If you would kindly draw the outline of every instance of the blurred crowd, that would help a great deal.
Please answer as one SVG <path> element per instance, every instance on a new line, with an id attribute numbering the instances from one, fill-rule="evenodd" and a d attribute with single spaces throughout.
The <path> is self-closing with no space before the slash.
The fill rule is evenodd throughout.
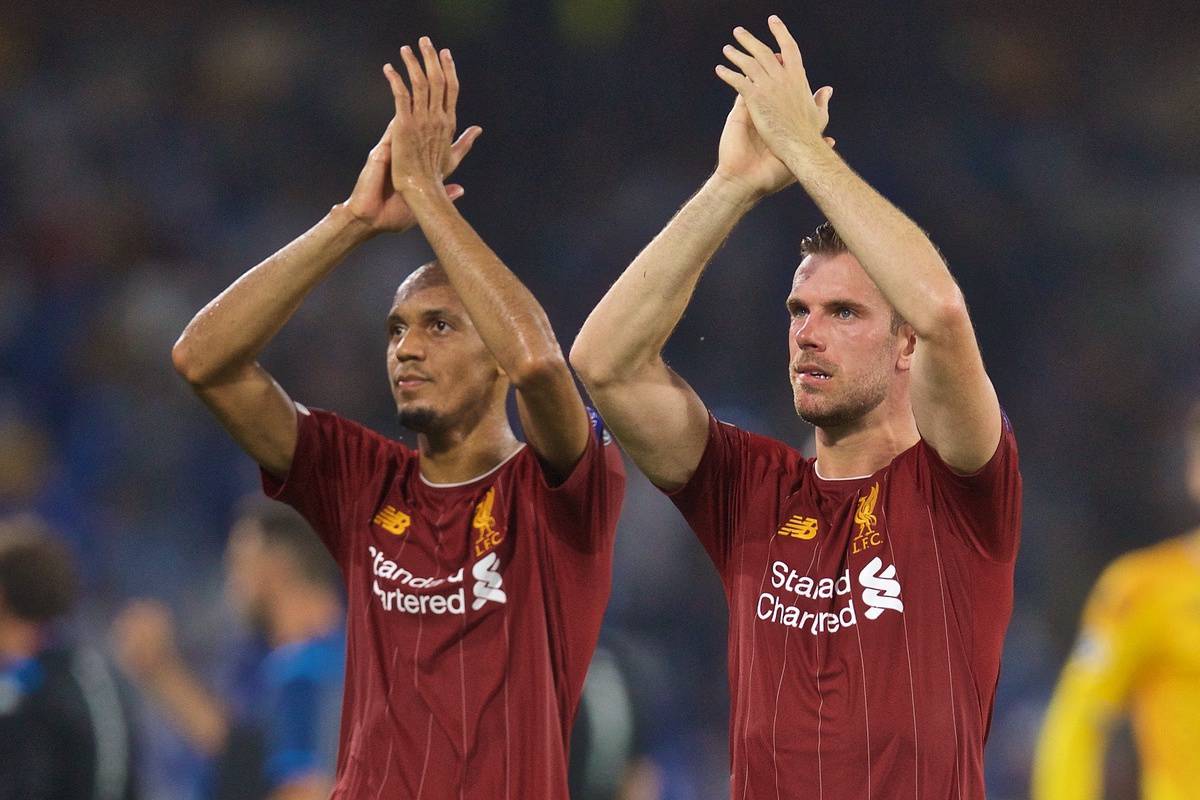
<path id="1" fill-rule="evenodd" d="M 0 512 L 36 512 L 65 538 L 83 573 L 74 635 L 111 653 L 111 623 L 131 600 L 150 597 L 172 612 L 181 654 L 200 676 L 220 670 L 238 621 L 222 592 L 222 558 L 239 499 L 256 488 L 257 473 L 173 373 L 168 350 L 192 314 L 240 273 L 300 233 L 348 194 L 363 159 L 392 114 L 381 65 L 423 33 L 454 50 L 462 85 L 459 120 L 485 129 L 459 173 L 464 214 L 543 302 L 565 346 L 609 284 L 709 172 L 732 94 L 711 72 L 735 23 L 759 31 L 777 10 L 797 33 L 812 80 L 836 86 L 829 131 L 850 163 L 923 226 L 946 254 L 971 306 L 985 358 L 1020 443 L 1027 505 L 1016 597 L 989 748 L 989 794 L 997 800 L 1025 797 L 1034 735 L 1090 583 L 1116 554 L 1175 534 L 1197 519 L 1184 491 L 1179 419 L 1200 391 L 1200 19 L 1200 5 L 1156 2 L 1005 4 L 915 0 L 881 5 L 862 0 L 810 6 L 671 0 L 448 0 L 398 4 L 114 2 L 12 5 L 0 14 Z M 724 603 L 714 571 L 676 511 L 631 468 L 605 637 L 638 672 L 639 744 L 660 775 L 662 798 L 722 798 L 727 792 Z M 720 417 L 801 446 L 809 436 L 786 391 L 785 295 L 801 239 L 821 218 L 795 188 L 763 203 L 717 255 L 666 354 Z M 401 437 L 384 380 L 385 310 L 399 279 L 430 256 L 418 232 L 373 241 L 319 287 L 267 352 L 267 365 L 296 398 Z M 201 756 L 150 703 L 138 706 L 144 796 L 156 800 L 190 797 Z M 1117 791 L 1132 792 L 1131 761 L 1117 757 L 1110 779 Z"/>

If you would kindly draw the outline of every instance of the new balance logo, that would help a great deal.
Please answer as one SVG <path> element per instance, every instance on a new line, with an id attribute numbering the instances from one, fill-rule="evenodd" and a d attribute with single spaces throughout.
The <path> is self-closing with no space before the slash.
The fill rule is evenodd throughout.
<path id="1" fill-rule="evenodd" d="M 901 586 L 896 577 L 895 565 L 890 564 L 882 570 L 883 563 L 879 557 L 874 557 L 859 573 L 859 582 L 864 588 L 861 600 L 869 607 L 863 614 L 869 619 L 876 620 L 888 609 L 903 612 L 904 606 L 900 598 Z"/>
<path id="2" fill-rule="evenodd" d="M 788 536 L 804 540 L 811 540 L 818 534 L 818 519 L 798 515 L 794 515 L 777 530 L 777 535 Z"/>
<path id="3" fill-rule="evenodd" d="M 411 517 L 406 513 L 388 504 L 373 517 L 373 523 L 396 536 L 403 535 L 411 523 Z"/>
<path id="4" fill-rule="evenodd" d="M 475 599 L 472 604 L 472 610 L 480 610 L 489 600 L 502 604 L 506 603 L 506 595 L 502 588 L 502 576 L 499 571 L 500 563 L 498 555 L 493 551 L 475 563 L 471 572 L 476 581 L 474 588 Z"/>

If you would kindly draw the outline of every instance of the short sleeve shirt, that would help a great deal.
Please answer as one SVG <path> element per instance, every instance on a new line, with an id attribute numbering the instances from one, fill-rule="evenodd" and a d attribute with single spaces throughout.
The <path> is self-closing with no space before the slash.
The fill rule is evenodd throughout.
<path id="1" fill-rule="evenodd" d="M 1021 487 L 1015 438 L 1006 418 L 996 452 L 979 473 L 956 475 L 923 439 L 870 476 L 844 480 L 822 480 L 811 461 L 784 444 L 711 419 L 706 449 L 691 481 L 670 495 L 690 524 L 720 573 L 729 605 L 728 664 L 732 705 L 731 724 L 732 797 L 762 800 L 785 798 L 956 798 L 984 798 L 983 753 L 999 671 L 1002 641 L 1012 608 L 1014 563 L 1019 539 Z"/>
<path id="2" fill-rule="evenodd" d="M 294 506 L 310 521 L 342 569 L 348 594 L 346 682 L 334 799 L 367 797 L 428 798 L 567 798 L 566 757 L 570 727 L 610 592 L 613 536 L 625 485 L 621 455 L 598 423 L 579 462 L 563 482 L 551 487 L 534 452 L 525 445 L 490 472 L 462 485 L 431 485 L 420 476 L 418 454 L 402 444 L 331 413 L 299 407 L 298 441 L 289 476 L 281 482 L 264 473 L 265 492 Z"/>

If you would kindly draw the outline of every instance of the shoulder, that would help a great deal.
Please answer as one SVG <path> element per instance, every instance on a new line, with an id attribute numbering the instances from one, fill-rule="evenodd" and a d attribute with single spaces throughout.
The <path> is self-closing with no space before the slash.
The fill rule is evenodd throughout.
<path id="1" fill-rule="evenodd" d="M 1139 604 L 1154 594 L 1164 576 L 1174 573 L 1183 554 L 1178 540 L 1170 540 L 1161 543 L 1129 552 L 1115 559 L 1107 565 L 1096 582 L 1088 601 L 1089 613 L 1096 616 L 1111 617 L 1125 616 Z"/>
<path id="2" fill-rule="evenodd" d="M 803 456 L 796 448 L 770 436 L 751 432 L 710 415 L 710 448 L 718 440 L 744 454 L 748 460 L 783 465 L 807 466 L 812 461 Z"/>
<path id="3" fill-rule="evenodd" d="M 267 683 L 274 686 L 282 686 L 299 682 L 321 684 L 335 680 L 341 675 L 342 667 L 344 633 L 339 630 L 328 635 L 286 645 L 273 649 L 264 660 L 262 668 Z"/>
<path id="4" fill-rule="evenodd" d="M 296 409 L 301 441 L 316 440 L 326 445 L 336 443 L 346 448 L 389 455 L 402 459 L 410 457 L 416 452 L 400 441 L 389 437 L 361 423 L 324 409 L 309 407 L 297 402 Z"/>

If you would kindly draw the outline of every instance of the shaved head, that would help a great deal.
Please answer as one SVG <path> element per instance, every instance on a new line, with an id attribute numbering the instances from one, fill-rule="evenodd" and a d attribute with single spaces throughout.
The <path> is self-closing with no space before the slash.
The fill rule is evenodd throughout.
<path id="1" fill-rule="evenodd" d="M 448 275 L 438 262 L 434 260 L 419 267 L 407 276 L 397 289 L 394 302 L 398 302 L 409 296 L 431 288 L 451 285 Z"/>

